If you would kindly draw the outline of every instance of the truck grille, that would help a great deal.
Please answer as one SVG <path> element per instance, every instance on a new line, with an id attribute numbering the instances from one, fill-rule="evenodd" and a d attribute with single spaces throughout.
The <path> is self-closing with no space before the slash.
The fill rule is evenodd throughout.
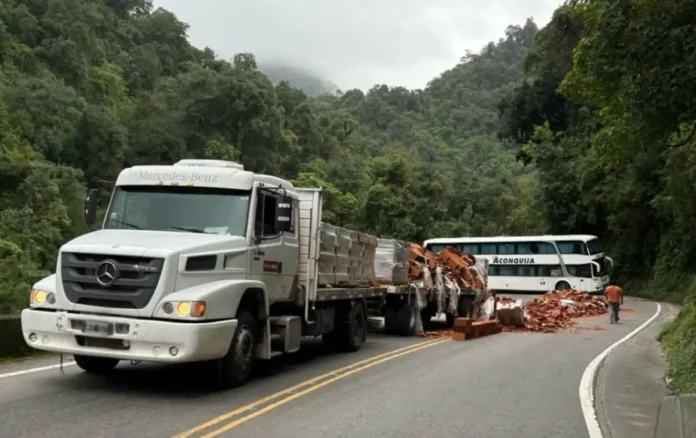
<path id="1" fill-rule="evenodd" d="M 153 295 L 161 275 L 164 260 L 160 258 L 152 258 L 98 254 L 63 253 L 61 260 L 61 271 L 63 286 L 67 299 L 73 303 L 114 308 L 120 308 L 141 309 L 147 306 Z"/>

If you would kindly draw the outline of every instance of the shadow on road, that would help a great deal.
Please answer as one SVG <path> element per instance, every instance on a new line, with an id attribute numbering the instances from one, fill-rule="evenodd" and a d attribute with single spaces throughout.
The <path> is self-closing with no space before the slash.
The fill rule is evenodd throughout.
<path id="1" fill-rule="evenodd" d="M 147 363 L 141 363 L 134 366 L 124 361 L 108 375 L 100 376 L 86 373 L 74 366 L 70 367 L 71 372 L 57 378 L 47 379 L 44 384 L 53 386 L 57 389 L 75 392 L 83 391 L 92 393 L 102 391 L 110 394 L 119 393 L 124 395 L 141 393 L 149 397 L 184 398 L 204 397 L 211 394 L 220 392 L 213 387 L 213 367 L 209 364 L 198 364 L 166 365 Z M 243 387 L 245 392 L 267 381 L 271 378 L 287 375 L 295 371 L 306 370 L 311 363 L 312 368 L 322 369 L 328 367 L 327 371 L 412 343 L 415 339 L 403 339 L 385 351 L 384 343 L 395 337 L 383 335 L 381 329 L 372 332 L 358 354 L 338 352 L 329 346 L 324 345 L 320 338 L 303 340 L 302 347 L 297 353 L 285 355 L 266 361 L 256 361 L 252 379 Z M 340 358 L 352 356 L 348 364 Z"/>

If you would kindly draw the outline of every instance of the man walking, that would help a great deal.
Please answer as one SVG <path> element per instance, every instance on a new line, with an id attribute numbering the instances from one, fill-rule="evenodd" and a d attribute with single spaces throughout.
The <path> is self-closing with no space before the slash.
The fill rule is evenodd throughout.
<path id="1" fill-rule="evenodd" d="M 609 286 L 605 288 L 604 294 L 606 298 L 608 304 L 609 316 L 609 321 L 611 325 L 619 321 L 619 313 L 620 305 L 623 304 L 623 296 L 622 289 L 613 282 L 611 282 Z"/>

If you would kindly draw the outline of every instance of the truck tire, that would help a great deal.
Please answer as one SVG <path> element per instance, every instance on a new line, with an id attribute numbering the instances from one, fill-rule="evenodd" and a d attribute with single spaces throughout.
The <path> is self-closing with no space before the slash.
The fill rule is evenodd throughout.
<path id="1" fill-rule="evenodd" d="M 385 331 L 389 334 L 393 334 L 406 337 L 411 336 L 415 333 L 416 323 L 416 314 L 414 309 L 406 303 L 398 305 L 392 305 L 387 308 L 385 314 Z"/>
<path id="2" fill-rule="evenodd" d="M 106 374 L 115 368 L 121 360 L 118 359 L 88 356 L 78 355 L 74 355 L 75 362 L 81 369 L 89 373 L 100 374 Z"/>
<path id="3" fill-rule="evenodd" d="M 255 360 L 258 329 L 258 323 L 250 311 L 244 309 L 239 311 L 237 316 L 238 324 L 231 342 L 230 347 L 226 355 L 222 358 L 216 361 L 216 386 L 220 389 L 227 389 L 241 386 L 247 382 L 251 374 Z"/>
<path id="4" fill-rule="evenodd" d="M 432 318 L 435 314 L 429 306 L 420 311 L 421 313 L 421 318 L 424 330 L 429 328 L 433 325 L 431 320 Z"/>
<path id="5" fill-rule="evenodd" d="M 336 325 L 334 332 L 326 338 L 331 342 L 335 342 L 337 347 L 343 351 L 350 352 L 354 352 L 359 350 L 366 335 L 367 321 L 365 308 L 362 302 L 356 301 L 347 312 L 347 318 Z"/>
<path id="6" fill-rule="evenodd" d="M 459 301 L 458 308 L 458 316 L 465 318 L 475 319 L 474 310 L 474 296 L 462 296 Z"/>

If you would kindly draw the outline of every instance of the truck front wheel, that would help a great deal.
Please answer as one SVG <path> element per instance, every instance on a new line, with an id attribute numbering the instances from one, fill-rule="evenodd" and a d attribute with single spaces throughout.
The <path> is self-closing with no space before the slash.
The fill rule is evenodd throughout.
<path id="1" fill-rule="evenodd" d="M 100 374 L 104 374 L 114 369 L 119 363 L 119 359 L 97 357 L 78 355 L 74 355 L 75 362 L 81 369 L 89 373 Z"/>
<path id="2" fill-rule="evenodd" d="M 217 379 L 216 386 L 222 389 L 233 388 L 243 385 L 249 378 L 251 374 L 255 360 L 255 353 L 257 341 L 258 327 L 257 321 L 251 313 L 247 310 L 241 310 L 237 315 L 238 324 L 231 342 L 231 344 L 226 356 L 216 361 L 217 370 Z"/>

